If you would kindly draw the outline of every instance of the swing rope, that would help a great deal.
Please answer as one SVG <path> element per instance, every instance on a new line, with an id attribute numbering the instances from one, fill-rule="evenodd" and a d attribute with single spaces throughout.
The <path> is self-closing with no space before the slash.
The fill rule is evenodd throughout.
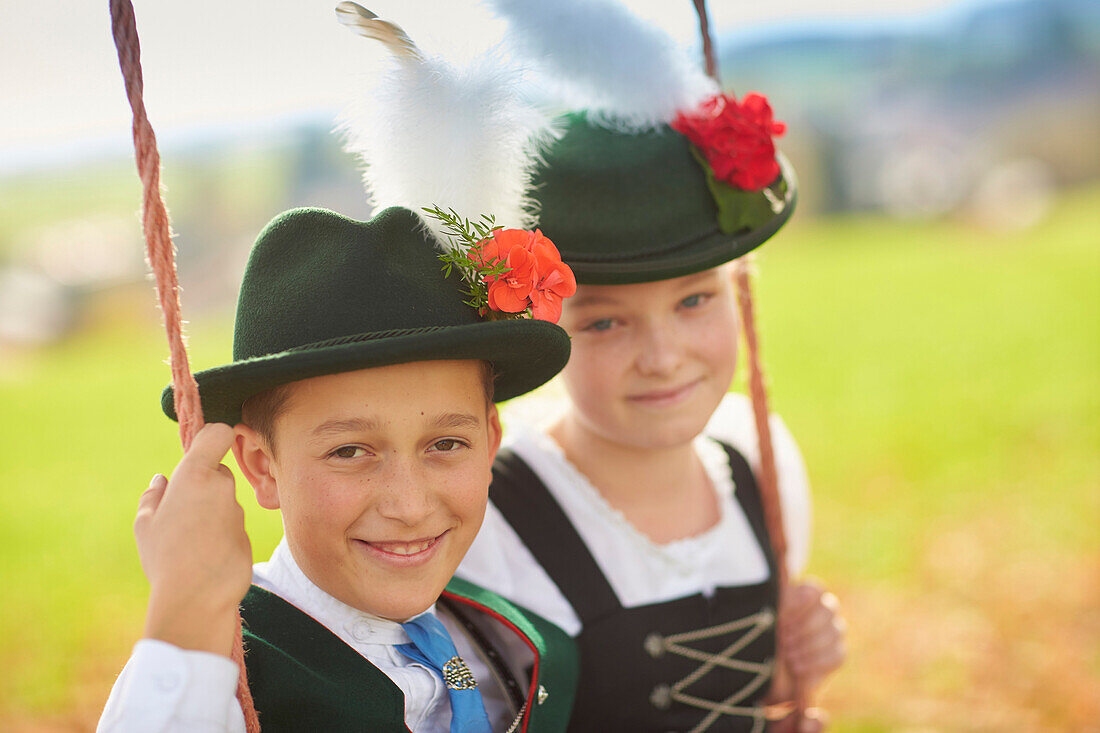
<path id="1" fill-rule="evenodd" d="M 148 262 L 153 271 L 159 305 L 162 312 L 170 350 L 170 361 L 175 406 L 183 449 L 188 450 L 195 435 L 203 426 L 203 415 L 197 384 L 190 370 L 182 324 L 174 246 L 171 239 L 168 213 L 162 196 L 160 178 L 160 158 L 153 129 L 148 119 L 143 100 L 143 81 L 140 60 L 140 47 L 131 0 L 110 0 L 112 30 L 127 95 L 133 114 L 132 130 L 137 168 L 143 185 L 142 221 Z M 243 712 L 248 733 L 259 733 L 260 727 L 247 681 L 239 612 L 232 657 L 239 667 L 237 694 Z"/>
<path id="2" fill-rule="evenodd" d="M 787 544 L 778 489 L 778 480 L 769 421 L 770 411 L 756 325 L 748 256 L 734 261 L 738 303 L 741 316 L 743 332 L 748 354 L 749 388 L 758 440 L 760 462 L 758 480 L 768 532 L 777 563 L 779 589 L 788 588 Z M 720 72 L 710 30 L 705 0 L 693 0 L 699 21 L 706 72 L 721 88 Z M 793 717 L 796 730 L 808 705 L 806 693 L 797 677 L 792 675 L 794 704 Z M 783 639 L 779 638 L 777 626 L 777 656 L 781 657 Z"/>

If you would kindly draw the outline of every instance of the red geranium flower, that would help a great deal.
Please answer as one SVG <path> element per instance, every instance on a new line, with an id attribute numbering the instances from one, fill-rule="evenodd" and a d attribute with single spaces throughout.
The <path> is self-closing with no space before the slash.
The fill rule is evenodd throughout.
<path id="1" fill-rule="evenodd" d="M 773 112 L 766 98 L 758 93 L 748 93 L 739 104 L 733 95 L 719 94 L 705 100 L 698 109 L 689 113 L 680 112 L 670 126 L 686 136 L 704 156 L 718 180 L 723 181 L 743 190 L 755 191 L 765 188 L 779 176 L 779 166 L 776 160 L 773 136 L 780 136 L 786 132 L 785 123 L 773 121 Z"/>

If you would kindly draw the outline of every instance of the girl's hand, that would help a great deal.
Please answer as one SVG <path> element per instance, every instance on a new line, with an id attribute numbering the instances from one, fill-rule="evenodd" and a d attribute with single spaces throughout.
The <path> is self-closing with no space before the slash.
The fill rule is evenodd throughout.
<path id="1" fill-rule="evenodd" d="M 783 640 L 784 662 L 806 691 L 811 693 L 830 674 L 840 667 L 846 657 L 846 623 L 841 613 L 838 599 L 815 581 L 806 581 L 791 586 L 785 596 L 779 615 L 779 634 Z"/>
<path id="2" fill-rule="evenodd" d="M 232 472 L 220 462 L 229 449 L 235 436 L 232 427 L 215 423 L 203 427 L 178 465 L 170 482 L 158 473 L 140 499 L 134 527 L 141 564 L 151 586 L 144 636 L 185 648 L 230 655 L 236 628 L 237 608 L 251 582 L 251 546 L 245 530 L 243 510 L 236 500 Z"/>
<path id="3" fill-rule="evenodd" d="M 827 592 L 815 581 L 807 581 L 791 586 L 784 595 L 780 612 L 778 632 L 783 640 L 783 660 L 776 665 L 774 679 L 766 702 L 773 704 L 769 710 L 770 723 L 768 730 L 774 733 L 819 733 L 828 727 L 828 713 L 821 708 L 811 707 L 807 708 L 797 726 L 791 713 L 793 693 L 792 674 L 797 677 L 804 697 L 811 701 L 813 691 L 827 675 L 836 670 L 846 658 L 846 623 L 840 613 L 839 603 L 833 594 Z"/>
<path id="4" fill-rule="evenodd" d="M 821 708 L 811 707 L 803 711 L 803 715 L 796 725 L 793 713 L 793 705 L 788 705 L 783 708 L 784 717 L 771 721 L 767 727 L 768 733 L 821 733 L 827 729 L 829 721 L 827 712 Z"/>

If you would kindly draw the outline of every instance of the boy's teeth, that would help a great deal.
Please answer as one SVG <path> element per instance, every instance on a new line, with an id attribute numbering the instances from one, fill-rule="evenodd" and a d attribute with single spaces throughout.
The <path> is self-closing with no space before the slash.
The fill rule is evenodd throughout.
<path id="1" fill-rule="evenodd" d="M 422 541 L 409 543 L 382 543 L 381 549 L 395 554 L 404 555 L 411 555 L 425 550 L 432 545 L 431 539 Z"/>

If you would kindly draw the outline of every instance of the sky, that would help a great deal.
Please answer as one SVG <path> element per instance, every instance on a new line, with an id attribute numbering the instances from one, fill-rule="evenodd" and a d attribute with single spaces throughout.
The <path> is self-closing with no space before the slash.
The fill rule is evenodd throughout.
<path id="1" fill-rule="evenodd" d="M 338 109 L 349 95 L 349 87 L 381 57 L 374 45 L 338 26 L 333 10 L 337 0 L 134 0 L 145 81 L 145 102 L 158 137 L 166 143 L 228 126 L 259 131 L 297 117 Z M 107 0 L 78 0 L 64 4 L 0 0 L 0 151 L 0 171 L 66 162 L 98 150 L 115 152 L 129 145 L 130 117 L 111 35 Z M 712 23 L 720 32 L 833 20 L 867 23 L 936 11 L 958 4 L 958 0 L 771 0 L 765 3 L 742 0 L 709 0 Z M 368 8 L 401 24 L 422 47 L 458 58 L 494 43 L 503 29 L 471 0 L 360 0 Z M 697 42 L 697 22 L 691 0 L 624 0 L 638 15 L 657 22 L 682 43 Z"/>

